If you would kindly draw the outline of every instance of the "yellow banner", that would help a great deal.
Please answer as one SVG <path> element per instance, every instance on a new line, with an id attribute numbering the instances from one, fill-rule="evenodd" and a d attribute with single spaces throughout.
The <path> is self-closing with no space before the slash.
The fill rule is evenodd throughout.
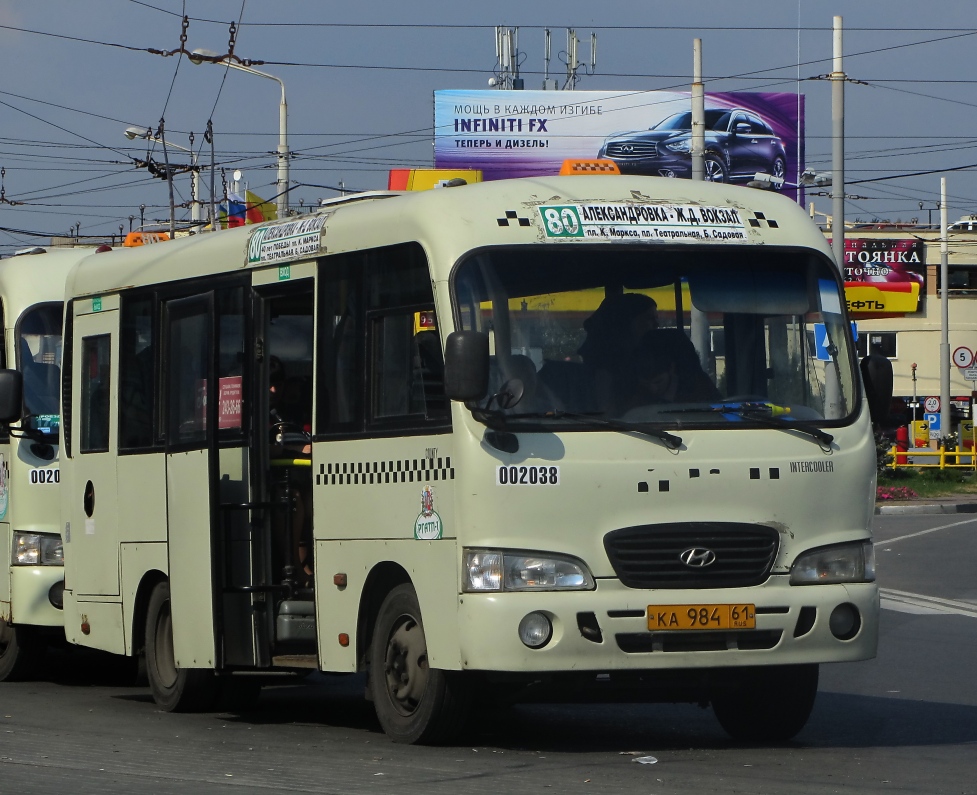
<path id="1" fill-rule="evenodd" d="M 849 312 L 854 315 L 861 314 L 903 314 L 916 312 L 918 308 L 920 285 L 912 282 L 901 282 L 872 284 L 847 282 L 845 286 L 845 294 Z"/>

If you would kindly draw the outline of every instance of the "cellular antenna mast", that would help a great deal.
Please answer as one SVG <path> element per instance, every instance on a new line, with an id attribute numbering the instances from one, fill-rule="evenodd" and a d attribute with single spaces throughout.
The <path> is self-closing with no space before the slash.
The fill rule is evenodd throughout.
<path id="1" fill-rule="evenodd" d="M 593 74 L 596 66 L 596 33 L 591 32 L 591 47 L 589 73 L 585 65 L 580 62 L 578 55 L 580 42 L 573 29 L 567 28 L 567 37 L 566 61 L 567 71 L 567 78 L 563 88 L 567 90 L 574 90 L 579 77 L 578 70 L 583 66 L 585 74 Z"/>
<path id="2" fill-rule="evenodd" d="M 520 53 L 518 47 L 518 28 L 506 28 L 502 26 L 496 26 L 496 53 L 497 61 L 496 76 L 489 80 L 489 85 L 504 90 L 521 90 L 524 86 L 523 81 L 519 75 Z"/>

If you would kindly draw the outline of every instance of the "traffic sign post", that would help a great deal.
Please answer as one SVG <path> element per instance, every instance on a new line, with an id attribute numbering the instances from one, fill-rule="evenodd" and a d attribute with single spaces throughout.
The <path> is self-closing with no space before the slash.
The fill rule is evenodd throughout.
<path id="1" fill-rule="evenodd" d="M 925 398 L 923 403 L 924 411 L 929 414 L 935 413 L 939 413 L 941 409 L 941 399 L 937 396 L 929 396 Z M 931 420 L 931 428 L 934 426 Z"/>

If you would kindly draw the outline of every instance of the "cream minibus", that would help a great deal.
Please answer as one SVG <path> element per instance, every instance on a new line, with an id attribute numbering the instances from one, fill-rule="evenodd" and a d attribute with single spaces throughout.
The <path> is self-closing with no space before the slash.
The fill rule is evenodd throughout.
<path id="1" fill-rule="evenodd" d="M 263 671 L 367 672 L 367 691 L 383 728 L 397 742 L 452 740 L 470 712 L 503 702 L 655 700 L 710 704 L 732 737 L 783 740 L 803 728 L 816 696 L 819 664 L 869 659 L 876 654 L 879 604 L 871 534 L 876 451 L 838 272 L 822 235 L 796 203 L 759 190 L 650 177 L 582 176 L 500 181 L 411 193 L 349 195 L 302 217 L 89 257 L 73 269 L 67 284 L 63 483 L 66 635 L 71 642 L 127 655 L 143 655 L 155 701 L 165 710 L 209 709 L 222 692 L 253 693 Z"/>
<path id="2" fill-rule="evenodd" d="M 4 407 L 4 423 L 0 428 L 0 646 L 0 681 L 30 676 L 36 663 L 48 642 L 64 643 L 62 601 L 64 574 L 60 529 L 59 410 L 62 317 L 65 279 L 72 266 L 93 252 L 94 248 L 48 249 L 37 247 L 0 260 L 0 322 L 5 334 L 0 351 L 0 368 L 10 368 L 1 378 L 15 378 L 19 384 L 15 401 Z"/>

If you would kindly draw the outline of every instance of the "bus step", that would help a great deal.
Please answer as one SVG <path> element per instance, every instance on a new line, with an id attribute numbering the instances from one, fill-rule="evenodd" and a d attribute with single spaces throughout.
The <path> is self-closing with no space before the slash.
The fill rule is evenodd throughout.
<path id="1" fill-rule="evenodd" d="M 297 641 L 316 641 L 315 604 L 312 600 L 303 600 L 291 599 L 282 601 L 279 606 L 276 625 L 276 638 L 279 643 Z"/>
<path id="2" fill-rule="evenodd" d="M 277 668 L 308 669 L 318 670 L 318 660 L 316 654 L 294 654 L 292 655 L 281 655 L 272 657 L 272 665 Z"/>

